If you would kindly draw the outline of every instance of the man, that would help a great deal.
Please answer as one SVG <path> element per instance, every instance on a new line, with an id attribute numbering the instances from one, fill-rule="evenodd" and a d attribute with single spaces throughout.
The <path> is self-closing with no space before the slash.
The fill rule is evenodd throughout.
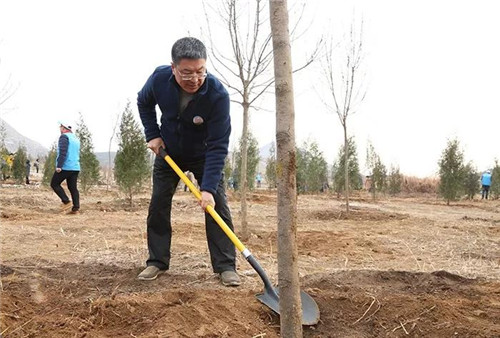
<path id="1" fill-rule="evenodd" d="M 488 195 L 491 184 L 491 172 L 492 171 L 488 170 L 486 172 L 482 174 L 481 178 L 482 190 L 482 199 L 488 199 Z"/>
<path id="2" fill-rule="evenodd" d="M 172 48 L 172 62 L 170 66 L 161 66 L 156 69 L 138 94 L 137 105 L 144 129 L 148 148 L 158 155 L 161 147 L 165 148 L 167 152 L 184 172 L 188 170 L 194 174 L 201 191 L 200 205 L 204 210 L 209 205 L 214 206 L 217 212 L 232 230 L 233 228 L 230 211 L 226 199 L 222 171 L 227 153 L 231 129 L 229 110 L 229 95 L 218 79 L 206 71 L 206 49 L 202 42 L 195 38 L 187 37 L 175 42 Z M 171 212 L 172 200 L 179 178 L 162 157 L 156 156 L 153 173 L 153 189 L 147 222 L 147 230 L 149 257 L 146 263 L 147 268 L 138 275 L 139 280 L 154 280 L 161 273 L 169 269 L 172 228 L 171 223 Z M 205 227 L 213 271 L 219 274 L 223 285 L 230 286 L 240 286 L 240 279 L 235 270 L 235 249 L 233 244 L 209 214 L 205 214 Z M 158 126 L 155 109 L 157 105 L 161 112 L 161 127 Z"/>
<path id="3" fill-rule="evenodd" d="M 60 136 L 58 142 L 56 162 L 56 168 L 51 181 L 51 186 L 54 191 L 61 200 L 62 204 L 60 208 L 61 212 L 65 212 L 71 209 L 70 214 L 78 214 L 80 209 L 79 198 L 79 192 L 77 188 L 77 181 L 80 170 L 80 141 L 72 132 L 72 128 L 70 124 L 66 122 L 60 122 Z M 61 185 L 61 184 L 65 179 L 72 198 L 72 204 Z"/>

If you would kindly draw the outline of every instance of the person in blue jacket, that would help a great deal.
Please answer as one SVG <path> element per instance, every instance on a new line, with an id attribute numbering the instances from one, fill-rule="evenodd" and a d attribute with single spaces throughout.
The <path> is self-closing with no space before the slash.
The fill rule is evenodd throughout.
<path id="1" fill-rule="evenodd" d="M 77 188 L 77 181 L 80 170 L 80 140 L 73 134 L 71 125 L 66 122 L 59 122 L 61 134 L 58 141 L 56 163 L 56 168 L 51 180 L 51 186 L 54 191 L 61 200 L 62 204 L 60 208 L 62 213 L 71 210 L 69 214 L 78 214 L 80 209 L 79 196 L 79 192 Z M 73 201 L 70 201 L 61 184 L 65 179 Z"/>
<path id="2" fill-rule="evenodd" d="M 488 199 L 488 195 L 491 184 L 492 178 L 491 172 L 492 171 L 488 170 L 487 171 L 483 173 L 481 177 L 482 191 L 482 199 Z"/>
<path id="3" fill-rule="evenodd" d="M 144 129 L 147 146 L 157 155 L 162 146 L 183 171 L 189 171 L 193 173 L 200 187 L 201 193 L 200 205 L 204 210 L 208 205 L 212 206 L 232 230 L 232 220 L 225 193 L 223 174 L 224 161 L 228 153 L 229 138 L 231 130 L 230 113 L 230 99 L 227 91 L 218 79 L 207 72 L 206 63 L 207 55 L 205 45 L 197 38 L 188 37 L 177 40 L 174 44 L 171 53 L 172 60 L 171 65 L 161 66 L 154 71 L 138 94 L 137 101 L 138 109 Z M 154 280 L 161 273 L 169 269 L 172 230 L 171 221 L 172 198 L 180 179 L 162 157 L 156 156 L 153 171 L 153 190 L 147 218 L 147 232 L 149 256 L 146 262 L 147 267 L 137 276 L 141 280 Z M 240 286 L 240 279 L 236 271 L 234 245 L 207 212 L 205 218 L 206 233 L 213 271 L 219 274 L 222 284 L 228 286 Z M 157 120 L 156 107 L 161 111 L 160 126 Z"/>

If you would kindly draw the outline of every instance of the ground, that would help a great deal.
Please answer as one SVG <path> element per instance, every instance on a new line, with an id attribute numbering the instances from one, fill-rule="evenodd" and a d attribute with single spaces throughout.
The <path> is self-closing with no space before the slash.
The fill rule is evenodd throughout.
<path id="1" fill-rule="evenodd" d="M 31 186 L 4 184 L 0 187 L 1 217 L 1 285 L 0 335 L 4 337 L 279 337 L 279 318 L 254 297 L 263 290 L 263 282 L 244 259 L 238 254 L 238 264 L 243 283 L 239 288 L 222 287 L 210 266 L 201 210 L 190 193 L 179 191 L 174 198 L 172 259 L 170 271 L 151 283 L 135 280 L 147 257 L 145 222 L 149 200 L 147 191 L 135 197 L 135 205 L 130 208 L 115 189 L 98 188 L 82 196 L 82 213 L 78 215 L 59 214 L 57 197 L 51 191 L 36 184 Z M 358 194 L 351 199 L 351 215 L 345 215 L 344 202 L 332 194 L 298 196 L 298 225 L 299 267 L 302 289 L 315 299 L 321 312 L 321 321 L 316 325 L 304 328 L 304 337 L 500 337 L 500 201 L 460 201 L 449 206 L 434 196 L 399 198 L 382 197 L 374 201 L 368 195 Z M 277 221 L 275 193 L 261 190 L 250 195 L 249 225 L 253 234 L 245 243 L 276 285 L 277 279 L 276 233 Z M 236 227 L 240 222 L 238 197 L 229 191 L 229 199 Z"/>

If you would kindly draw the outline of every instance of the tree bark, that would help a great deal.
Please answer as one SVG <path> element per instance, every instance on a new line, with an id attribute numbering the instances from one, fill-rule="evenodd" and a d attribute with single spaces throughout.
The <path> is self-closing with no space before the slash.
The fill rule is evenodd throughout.
<path id="1" fill-rule="evenodd" d="M 244 98 L 243 107 L 243 122 L 242 139 L 240 175 L 241 213 L 241 238 L 245 241 L 249 239 L 249 233 L 247 217 L 247 198 L 248 182 L 247 178 L 248 156 L 248 136 L 249 114 L 249 109 L 248 98 Z"/>
<path id="2" fill-rule="evenodd" d="M 278 216 L 278 281 L 280 289 L 280 318 L 281 336 L 286 337 L 302 337 L 302 313 L 300 295 L 300 288 L 298 272 L 298 253 L 296 239 L 297 226 L 296 221 L 297 208 L 296 179 L 296 161 L 294 119 L 294 102 L 290 40 L 288 25 L 287 0 L 270 0 L 270 17 L 273 45 L 276 100 L 276 121 L 278 200 L 277 210 Z"/>
<path id="3" fill-rule="evenodd" d="M 349 215 L 350 210 L 349 205 L 349 196 L 350 192 L 349 185 L 349 149 L 347 133 L 347 127 L 346 125 L 347 121 L 344 121 L 343 125 L 344 135 L 344 161 L 345 169 L 344 167 L 345 183 L 345 195 L 346 211 L 346 215 Z"/>

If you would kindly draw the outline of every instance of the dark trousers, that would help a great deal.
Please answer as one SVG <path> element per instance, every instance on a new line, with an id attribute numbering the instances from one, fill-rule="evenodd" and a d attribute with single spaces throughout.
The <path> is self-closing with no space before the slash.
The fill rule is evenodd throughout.
<path id="1" fill-rule="evenodd" d="M 148 266 L 152 265 L 164 270 L 169 270 L 171 239 L 172 234 L 171 217 L 172 199 L 179 181 L 179 177 L 162 157 L 156 156 L 153 173 L 153 190 L 147 220 L 147 231 L 149 258 L 146 262 Z M 220 273 L 227 270 L 235 270 L 235 247 L 231 241 L 210 215 L 206 212 L 205 217 L 206 234 L 213 272 Z M 230 211 L 228 206 L 222 177 L 214 196 L 215 203 L 215 209 L 220 216 L 233 231 L 233 226 Z M 191 171 L 201 187 L 204 168 L 204 160 L 194 162 L 176 162 L 182 171 Z"/>
<path id="2" fill-rule="evenodd" d="M 65 180 L 66 180 L 68 188 L 70 192 L 72 198 L 73 206 L 72 210 L 74 211 L 79 210 L 80 206 L 79 199 L 79 192 L 77 188 L 77 182 L 79 171 L 71 171 L 63 170 L 60 172 L 54 172 L 53 176 L 51 180 L 51 186 L 54 191 L 61 200 L 62 202 L 66 204 L 70 201 L 64 190 L 60 184 Z"/>
<path id="3" fill-rule="evenodd" d="M 491 186 L 486 185 L 482 185 L 482 199 L 488 199 L 488 195 L 490 187 Z"/>

